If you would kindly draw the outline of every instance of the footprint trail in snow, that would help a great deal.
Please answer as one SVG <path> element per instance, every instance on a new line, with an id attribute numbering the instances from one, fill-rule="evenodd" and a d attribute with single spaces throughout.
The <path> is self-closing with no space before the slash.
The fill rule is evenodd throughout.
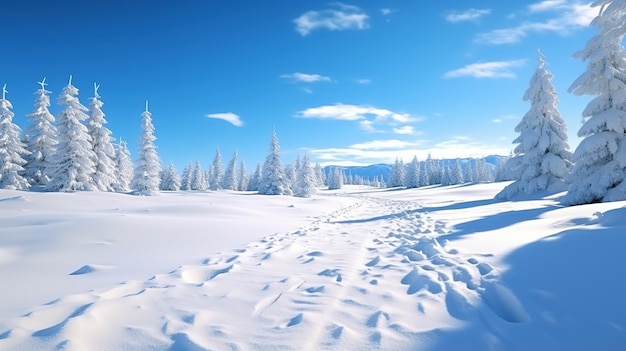
<path id="1" fill-rule="evenodd" d="M 523 322 L 526 317 L 523 309 L 505 287 L 498 285 L 496 270 L 478 256 L 463 255 L 437 238 L 447 232 L 443 222 L 433 219 L 414 202 L 364 197 L 358 203 L 318 218 L 311 223 L 295 231 L 275 234 L 241 248 L 213 256 L 196 265 L 181 266 L 168 273 L 158 274 L 145 281 L 129 281 L 116 286 L 64 297 L 50 302 L 15 320 L 10 330 L 0 330 L 0 349 L 128 349 L 199 350 L 222 349 L 242 350 L 267 348 L 278 349 L 408 349 L 425 343 L 441 329 L 460 327 L 464 321 L 485 318 L 480 308 L 484 301 L 494 314 L 509 322 Z"/>

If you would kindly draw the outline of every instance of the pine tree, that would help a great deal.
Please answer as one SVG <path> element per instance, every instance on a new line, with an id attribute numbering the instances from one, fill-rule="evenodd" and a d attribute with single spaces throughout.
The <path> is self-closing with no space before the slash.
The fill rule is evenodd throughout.
<path id="1" fill-rule="evenodd" d="M 95 155 L 94 161 L 95 165 L 95 171 L 92 176 L 93 182 L 99 191 L 113 191 L 117 186 L 118 180 L 115 173 L 115 151 L 112 142 L 111 131 L 103 125 L 107 124 L 102 108 L 103 104 L 98 93 L 99 85 L 94 84 L 94 96 L 89 107 L 89 119 L 87 123 L 87 129 L 91 139 L 92 149 Z"/>
<path id="2" fill-rule="evenodd" d="M 305 154 L 301 161 L 298 157 L 300 165 L 298 172 L 297 179 L 294 188 L 294 195 L 298 197 L 310 197 L 316 193 L 317 191 L 316 187 L 317 179 L 314 169 L 309 160 L 308 155 Z"/>
<path id="3" fill-rule="evenodd" d="M 222 182 L 224 174 L 222 167 L 222 163 L 221 154 L 219 147 L 217 147 L 215 156 L 213 161 L 209 170 L 209 174 L 208 181 L 210 185 L 210 190 L 218 190 L 222 189 Z"/>
<path id="4" fill-rule="evenodd" d="M 152 122 L 152 115 L 148 109 L 148 103 L 146 100 L 146 108 L 142 115 L 142 121 L 141 126 L 142 132 L 139 144 L 139 157 L 136 162 L 136 166 L 131 187 L 136 195 L 149 196 L 154 196 L 159 195 L 159 189 L 161 166 L 161 162 L 157 154 L 155 142 L 156 138 L 154 134 L 155 129 Z"/>
<path id="5" fill-rule="evenodd" d="M 390 176 L 388 182 L 388 187 L 400 187 L 405 185 L 405 169 L 404 164 L 402 159 L 396 158 L 395 164 L 392 168 Z"/>
<path id="6" fill-rule="evenodd" d="M 237 150 L 235 150 L 231 159 L 228 164 L 224 173 L 224 176 L 222 181 L 222 185 L 223 189 L 230 190 L 237 190 L 239 183 L 236 167 L 238 156 Z"/>
<path id="7" fill-rule="evenodd" d="M 34 111 L 28 115 L 31 122 L 30 126 L 26 130 L 27 139 L 26 148 L 30 153 L 25 156 L 26 164 L 24 167 L 23 176 L 33 185 L 46 185 L 50 179 L 49 173 L 50 169 L 50 162 L 55 152 L 58 136 L 56 128 L 54 125 L 55 119 L 49 110 L 50 104 L 49 91 L 45 89 L 45 78 L 39 83 L 42 87 L 36 91 L 35 107 Z"/>
<path id="8" fill-rule="evenodd" d="M 430 172 L 432 172 L 432 168 L 429 168 L 427 160 L 422 162 L 420 162 L 420 186 L 427 186 L 431 184 L 430 181 Z"/>
<path id="9" fill-rule="evenodd" d="M 472 168 L 473 160 L 473 159 L 469 158 L 463 167 L 463 177 L 465 182 L 468 183 L 472 183 L 475 181 L 474 177 L 473 166 Z"/>
<path id="10" fill-rule="evenodd" d="M 461 166 L 459 158 L 455 159 L 450 170 L 450 183 L 451 185 L 462 184 L 465 182 L 463 175 L 462 167 Z"/>
<path id="11" fill-rule="evenodd" d="M 130 191 L 130 185 L 132 180 L 134 176 L 134 172 L 133 165 L 130 152 L 125 141 L 120 140 L 120 144 L 116 146 L 115 151 L 115 168 L 117 171 L 116 177 L 117 181 L 114 190 L 116 191 L 125 192 Z"/>
<path id="12" fill-rule="evenodd" d="M 497 194 L 496 198 L 509 199 L 520 193 L 529 194 L 545 190 L 551 193 L 556 193 L 566 190 L 565 178 L 570 169 L 572 156 L 568 146 L 565 122 L 561 117 L 557 107 L 558 101 L 557 95 L 552 82 L 553 74 L 545 68 L 545 61 L 543 55 L 539 52 L 539 65 L 531 80 L 523 99 L 531 102 L 531 108 L 514 130 L 520 134 L 513 142 L 519 144 L 514 150 L 518 170 L 521 174 L 516 174 L 516 181 L 510 184 Z"/>
<path id="13" fill-rule="evenodd" d="M 405 183 L 407 188 L 416 188 L 420 186 L 420 167 L 419 162 L 416 155 L 407 166 L 407 170 L 406 179 Z"/>
<path id="14" fill-rule="evenodd" d="M 181 180 L 177 171 L 173 163 L 170 163 L 169 167 L 164 170 L 162 180 L 160 185 L 160 189 L 166 191 L 176 191 L 180 190 Z"/>
<path id="15" fill-rule="evenodd" d="M 23 157 L 29 153 L 25 148 L 24 144 L 20 138 L 21 129 L 12 121 L 14 114 L 11 110 L 13 106 L 6 98 L 6 83 L 2 91 L 2 99 L 0 99 L 0 189 L 15 189 L 19 190 L 28 189 L 30 185 L 25 177 L 20 174 L 24 169 L 22 165 L 26 165 L 26 161 Z"/>
<path id="16" fill-rule="evenodd" d="M 294 164 L 290 163 L 286 164 L 285 163 L 284 170 L 287 182 L 287 184 L 289 188 L 292 192 L 295 190 L 294 188 L 296 181 L 297 176 L 296 172 L 296 168 Z"/>
<path id="17" fill-rule="evenodd" d="M 208 183 L 204 172 L 202 168 L 199 160 L 197 160 L 193 169 L 191 177 L 190 190 L 205 191 L 209 189 Z"/>
<path id="18" fill-rule="evenodd" d="M 182 176 L 181 179 L 181 190 L 191 190 L 192 176 L 192 170 L 193 166 L 190 162 L 183 170 Z"/>
<path id="19" fill-rule="evenodd" d="M 248 188 L 249 177 L 245 166 L 245 162 L 241 159 L 239 169 L 238 182 L 239 182 L 237 190 L 242 191 L 246 191 Z"/>
<path id="20" fill-rule="evenodd" d="M 325 183 L 325 174 L 320 164 L 318 163 L 316 163 L 314 170 L 315 170 L 316 176 L 317 181 L 316 186 L 320 187 L 324 185 Z"/>
<path id="21" fill-rule="evenodd" d="M 270 145 L 270 152 L 266 158 L 262 172 L 262 180 L 259 186 L 258 193 L 266 195 L 292 195 L 292 191 L 289 187 L 289 182 L 285 174 L 281 160 L 280 153 L 280 148 L 276 132 L 274 130 Z"/>
<path id="22" fill-rule="evenodd" d="M 51 179 L 47 185 L 47 190 L 67 192 L 76 191 L 92 191 L 97 189 L 93 182 L 93 175 L 95 171 L 95 162 L 96 156 L 92 149 L 91 140 L 86 126 L 80 123 L 88 119 L 87 108 L 81 104 L 78 98 L 78 89 L 72 85 L 72 77 L 70 76 L 69 83 L 62 91 L 57 102 L 65 108 L 57 116 L 57 129 L 59 138 L 55 153 L 51 161 L 50 172 Z"/>
<path id="23" fill-rule="evenodd" d="M 598 28 L 599 33 L 589 40 L 585 48 L 573 55 L 587 62 L 587 70 L 570 86 L 569 91 L 577 95 L 596 95 L 583 111 L 583 124 L 577 135 L 584 138 L 574 152 L 574 165 L 570 173 L 568 192 L 561 200 L 564 205 L 573 205 L 603 201 L 616 201 L 626 199 L 626 140 L 623 136 L 626 132 L 626 52 L 622 43 L 625 32 L 624 23 L 626 8 L 626 1 L 597 0 L 592 5 L 601 9 L 598 15 L 590 24 Z"/>
<path id="24" fill-rule="evenodd" d="M 250 191 L 258 191 L 262 180 L 262 168 L 261 164 L 257 164 L 256 168 L 254 172 L 250 178 L 248 183 L 248 187 L 247 190 Z"/>
<path id="25" fill-rule="evenodd" d="M 328 185 L 328 190 L 334 190 L 341 189 L 343 186 L 343 170 L 338 167 L 334 167 L 330 172 L 330 173 L 327 179 Z"/>

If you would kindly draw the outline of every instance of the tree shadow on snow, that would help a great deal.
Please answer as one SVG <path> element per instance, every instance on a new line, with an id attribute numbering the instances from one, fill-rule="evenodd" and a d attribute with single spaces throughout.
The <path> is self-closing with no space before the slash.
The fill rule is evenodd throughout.
<path id="1" fill-rule="evenodd" d="M 626 248 L 626 225 L 623 219 L 626 214 L 625 207 L 607 212 L 599 220 L 600 226 L 569 229 L 522 247 L 508 255 L 504 260 L 505 266 L 511 267 L 500 276 L 500 283 L 511 291 L 529 319 L 521 323 L 511 323 L 498 318 L 484 303 L 478 306 L 474 317 L 469 319 L 464 328 L 453 330 L 438 330 L 430 333 L 431 341 L 426 347 L 416 344 L 416 350 L 477 350 L 496 349 L 519 350 L 624 350 L 626 337 L 626 286 L 624 271 L 624 252 Z M 501 307 L 507 308 L 507 301 L 503 299 Z"/>
<path id="2" fill-rule="evenodd" d="M 501 212 L 491 215 L 473 220 L 461 223 L 455 226 L 451 233 L 443 235 L 442 237 L 451 240 L 459 239 L 464 236 L 478 233 L 500 229 L 510 226 L 517 223 L 537 219 L 546 212 L 561 208 L 561 206 L 547 206 L 540 208 L 535 208 L 520 210 L 512 210 Z M 511 235 L 515 235 L 519 233 L 511 233 Z"/>

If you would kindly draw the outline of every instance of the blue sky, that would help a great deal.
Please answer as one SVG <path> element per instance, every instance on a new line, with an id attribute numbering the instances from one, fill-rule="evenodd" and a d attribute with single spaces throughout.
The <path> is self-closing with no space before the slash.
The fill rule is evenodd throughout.
<path id="1" fill-rule="evenodd" d="M 85 106 L 93 95 L 93 82 L 98 82 L 107 120 L 115 138 L 127 140 L 134 156 L 146 98 L 150 103 L 159 153 L 165 163 L 172 161 L 180 168 L 197 159 L 208 166 L 218 145 L 226 162 L 236 148 L 250 170 L 265 158 L 273 127 L 277 129 L 284 161 L 293 161 L 298 153 L 308 152 L 315 163 L 344 165 L 392 162 L 398 156 L 408 161 L 414 155 L 423 160 L 430 151 L 434 157 L 478 157 L 494 154 L 509 154 L 515 134 L 514 128 L 531 106 L 521 98 L 537 65 L 537 47 L 545 54 L 561 102 L 559 108 L 567 124 L 572 149 L 580 142 L 576 135 L 581 123 L 581 111 L 592 97 L 567 94 L 569 86 L 585 69 L 585 63 L 572 57 L 596 32 L 587 24 L 597 13 L 586 1 L 570 0 L 527 1 L 484 0 L 480 1 L 456 0 L 337 2 L 280 0 L 140 1 L 73 2 L 14 1 L 3 4 L 0 81 L 7 84 L 8 98 L 14 105 L 15 120 L 24 130 L 28 123 L 24 115 L 32 111 L 37 82 L 46 76 L 55 114 L 60 110 L 55 100 L 71 74 Z"/>

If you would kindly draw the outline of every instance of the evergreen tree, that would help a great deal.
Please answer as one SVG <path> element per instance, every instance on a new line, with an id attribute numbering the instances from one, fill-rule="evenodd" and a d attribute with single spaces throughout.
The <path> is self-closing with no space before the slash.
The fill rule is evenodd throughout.
<path id="1" fill-rule="evenodd" d="M 93 175 L 96 171 L 94 162 L 96 156 L 92 149 L 91 140 L 86 126 L 80 123 L 88 119 L 87 108 L 81 104 L 78 98 L 78 89 L 72 85 L 72 77 L 70 76 L 69 84 L 62 91 L 58 99 L 58 103 L 65 108 L 57 116 L 57 129 L 59 138 L 55 153 L 50 164 L 50 180 L 47 185 L 47 190 L 68 192 L 73 191 L 92 191 L 97 189 L 93 182 Z"/>
<path id="2" fill-rule="evenodd" d="M 239 182 L 237 190 L 242 191 L 246 191 L 248 188 L 249 177 L 245 166 L 245 163 L 242 159 L 240 162 L 238 181 Z"/>
<path id="3" fill-rule="evenodd" d="M 155 142 L 156 138 L 154 134 L 155 129 L 152 122 L 152 116 L 148 109 L 148 102 L 146 102 L 146 109 L 142 114 L 142 121 L 141 126 L 142 132 L 139 143 L 140 147 L 139 152 L 139 157 L 136 162 L 136 166 L 132 182 L 131 187 L 136 195 L 149 196 L 155 196 L 159 194 L 159 189 L 161 166 L 161 162 L 157 154 Z"/>
<path id="4" fill-rule="evenodd" d="M 130 185 L 132 180 L 134 176 L 134 172 L 133 165 L 130 152 L 125 141 L 120 141 L 115 150 L 115 168 L 117 171 L 116 177 L 117 181 L 115 185 L 115 191 L 125 192 L 130 191 Z"/>
<path id="5" fill-rule="evenodd" d="M 103 125 L 107 124 L 102 108 L 103 104 L 98 93 L 99 86 L 94 83 L 94 96 L 89 107 L 89 119 L 87 123 L 87 129 L 91 139 L 92 149 L 95 155 L 94 161 L 95 167 L 95 171 L 92 176 L 93 182 L 98 190 L 105 191 L 113 191 L 117 186 L 117 179 L 114 158 L 115 160 L 115 150 L 112 143 L 111 131 Z"/>
<path id="6" fill-rule="evenodd" d="M 294 164 L 289 163 L 284 166 L 285 175 L 287 180 L 288 187 L 292 192 L 295 190 L 294 187 L 296 183 L 297 174 L 296 173 L 296 168 Z"/>
<path id="7" fill-rule="evenodd" d="M 46 185 L 50 179 L 49 173 L 50 169 L 50 162 L 55 152 L 58 136 L 57 130 L 54 125 L 55 119 L 49 110 L 50 104 L 49 91 L 45 89 L 45 78 L 39 83 L 42 87 L 36 91 L 35 107 L 34 111 L 28 115 L 31 122 L 30 126 L 26 130 L 27 139 L 26 148 L 30 153 L 24 156 L 26 163 L 24 167 L 23 176 L 33 185 Z"/>
<path id="8" fill-rule="evenodd" d="M 317 191 L 316 187 L 317 179 L 314 168 L 311 164 L 309 160 L 308 155 L 305 154 L 301 161 L 298 157 L 300 165 L 297 177 L 297 181 L 294 187 L 294 195 L 298 197 L 310 197 L 316 193 Z"/>
<path id="9" fill-rule="evenodd" d="M 328 190 L 334 190 L 341 189 L 343 186 L 343 171 L 338 167 L 334 167 L 330 172 L 330 173 L 327 179 L 328 183 Z"/>
<path id="10" fill-rule="evenodd" d="M 523 99 L 531 102 L 531 108 L 514 130 L 520 134 L 513 142 L 519 144 L 514 150 L 520 174 L 515 174 L 516 181 L 510 184 L 497 194 L 495 198 L 508 199 L 520 193 L 529 194 L 545 190 L 551 193 L 560 192 L 566 190 L 565 178 L 570 169 L 572 156 L 568 146 L 565 122 L 561 117 L 557 107 L 558 101 L 557 95 L 552 82 L 553 74 L 544 67 L 545 63 L 543 55 L 539 52 L 539 65 L 531 80 Z"/>
<path id="11" fill-rule="evenodd" d="M 626 29 L 624 24 L 626 9 L 626 1 L 597 0 L 592 5 L 601 9 L 598 15 L 590 24 L 598 29 L 598 34 L 589 40 L 585 48 L 574 55 L 587 62 L 587 70 L 570 86 L 569 91 L 577 95 L 596 95 L 583 111 L 583 124 L 577 135 L 584 138 L 574 152 L 574 165 L 570 173 L 568 192 L 561 200 L 564 205 L 573 205 L 603 201 L 616 201 L 626 199 L 626 140 L 623 136 L 626 132 L 626 52 L 622 43 Z"/>
<path id="12" fill-rule="evenodd" d="M 2 99 L 0 99 L 0 189 L 17 189 L 19 190 L 28 189 L 30 185 L 25 177 L 20 174 L 24 169 L 22 165 L 26 165 L 26 161 L 23 157 L 29 153 L 25 148 L 24 144 L 20 138 L 21 129 L 12 121 L 14 114 L 11 110 L 13 106 L 6 98 L 6 83 L 2 91 Z"/>
<path id="13" fill-rule="evenodd" d="M 406 182 L 406 188 L 416 188 L 420 186 L 420 168 L 419 161 L 415 155 L 411 163 L 409 163 L 407 167 Z"/>
<path id="14" fill-rule="evenodd" d="M 192 176 L 192 169 L 193 167 L 191 163 L 187 164 L 183 170 L 183 171 L 181 179 L 181 190 L 185 190 L 186 191 L 191 190 Z"/>
<path id="15" fill-rule="evenodd" d="M 430 176 L 429 171 L 432 171 L 428 166 L 426 161 L 422 161 L 424 162 L 420 162 L 420 186 L 427 186 L 431 184 L 430 181 Z"/>
<path id="16" fill-rule="evenodd" d="M 209 188 L 206 177 L 199 160 L 197 160 L 193 169 L 191 177 L 190 190 L 207 191 Z"/>
<path id="17" fill-rule="evenodd" d="M 450 184 L 454 185 L 459 184 L 463 184 L 465 181 L 463 177 L 463 173 L 462 169 L 459 158 L 455 159 L 450 170 Z"/>
<path id="18" fill-rule="evenodd" d="M 473 159 L 469 158 L 463 167 L 463 177 L 465 182 L 468 183 L 472 183 L 475 181 L 474 177 L 473 166 L 472 168 Z"/>
<path id="19" fill-rule="evenodd" d="M 222 181 L 224 174 L 222 167 L 222 163 L 221 154 L 219 147 L 217 147 L 215 156 L 211 166 L 209 170 L 209 175 L 208 179 L 210 186 L 210 190 L 218 190 L 222 189 Z"/>
<path id="20" fill-rule="evenodd" d="M 239 181 L 237 172 L 236 167 L 238 156 L 237 150 L 235 150 L 231 159 L 228 164 L 223 176 L 222 185 L 223 189 L 232 190 L 238 190 Z"/>
<path id="21" fill-rule="evenodd" d="M 318 163 L 317 162 L 314 168 L 316 175 L 316 186 L 320 187 L 324 185 L 325 183 L 325 174 L 320 164 Z"/>
<path id="22" fill-rule="evenodd" d="M 400 187 L 405 185 L 405 168 L 402 159 L 396 158 L 395 164 L 392 168 L 387 185 L 389 187 Z"/>
<path id="23" fill-rule="evenodd" d="M 262 181 L 262 167 L 260 163 L 257 165 L 255 170 L 251 177 L 250 177 L 247 190 L 250 191 L 258 191 L 261 183 Z"/>
<path id="24" fill-rule="evenodd" d="M 289 182 L 285 174 L 281 160 L 280 153 L 280 149 L 277 135 L 274 130 L 270 145 L 270 152 L 266 158 L 262 172 L 262 180 L 259 186 L 258 193 L 266 195 L 292 195 L 292 191 L 289 187 Z"/>
<path id="25" fill-rule="evenodd" d="M 170 163 L 169 167 L 164 170 L 162 180 L 160 185 L 160 189 L 166 191 L 176 191 L 180 190 L 181 180 L 177 171 L 173 164 L 174 163 Z"/>

